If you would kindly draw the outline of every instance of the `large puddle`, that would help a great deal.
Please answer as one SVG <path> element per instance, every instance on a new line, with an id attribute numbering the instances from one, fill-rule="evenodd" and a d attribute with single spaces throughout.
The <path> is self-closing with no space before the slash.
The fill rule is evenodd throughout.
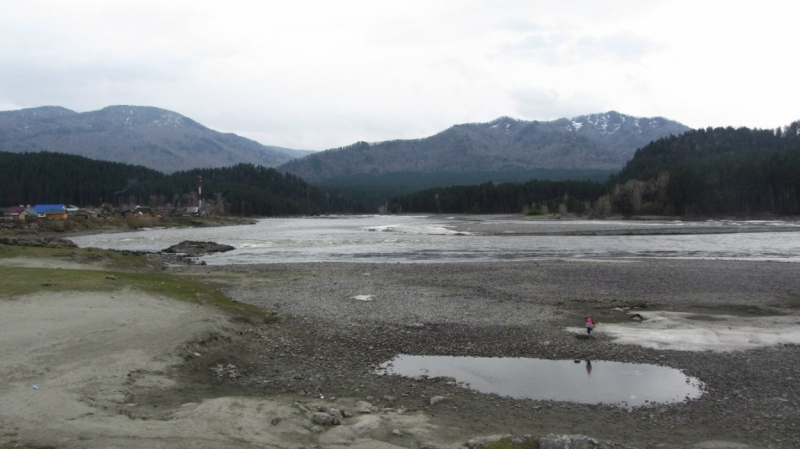
<path id="1" fill-rule="evenodd" d="M 588 360 L 572 361 L 523 358 L 493 358 L 401 355 L 379 366 L 378 374 L 414 377 L 424 375 L 431 377 L 453 377 L 462 386 L 481 392 L 521 399 L 564 401 L 588 404 L 612 404 L 630 408 L 650 405 L 678 403 L 701 397 L 703 385 L 698 379 L 686 375 L 677 369 L 653 365 Z"/>

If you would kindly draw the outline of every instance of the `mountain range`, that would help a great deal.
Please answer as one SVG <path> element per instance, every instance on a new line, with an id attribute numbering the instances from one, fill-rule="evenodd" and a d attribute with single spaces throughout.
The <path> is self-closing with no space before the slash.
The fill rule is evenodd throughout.
<path id="1" fill-rule="evenodd" d="M 502 117 L 487 123 L 477 123 L 456 125 L 430 137 L 411 140 L 394 140 L 377 143 L 359 142 L 349 146 L 316 153 L 284 163 L 277 168 L 312 182 L 363 174 L 379 175 L 402 172 L 504 172 L 537 169 L 592 169 L 619 170 L 633 155 L 636 150 L 650 142 L 666 136 L 680 134 L 690 129 L 684 125 L 661 117 L 649 118 L 635 117 L 611 111 L 606 113 L 580 116 L 570 119 L 564 118 L 552 121 L 526 121 Z"/>
<path id="2" fill-rule="evenodd" d="M 662 118 L 643 118 L 611 112 L 547 121 L 526 121 L 502 117 L 487 123 L 459 124 L 429 137 L 410 140 L 394 140 L 377 143 L 359 142 L 349 146 L 316 153 L 265 145 L 234 134 L 217 132 L 175 112 L 153 107 L 135 106 L 111 106 L 95 111 L 80 113 L 59 106 L 46 106 L 15 111 L 0 112 L 0 151 L 21 153 L 46 151 L 84 156 L 93 159 L 139 165 L 166 173 L 197 168 L 226 167 L 241 163 L 274 167 L 312 182 L 357 175 L 380 176 L 391 173 L 419 173 L 423 174 L 481 172 L 522 172 L 534 169 L 601 170 L 618 170 L 630 159 L 637 148 L 667 135 L 682 133 L 690 129 L 680 123 Z"/>
<path id="3" fill-rule="evenodd" d="M 47 151 L 77 155 L 94 159 L 140 165 L 167 173 L 195 168 L 224 167 L 243 162 L 272 167 L 313 152 L 264 145 L 234 134 L 217 132 L 175 112 L 153 107 L 131 106 L 111 106 L 95 111 L 80 113 L 59 106 L 46 106 L 15 111 L 0 112 L 0 151 L 17 152 L 34 152 Z"/>

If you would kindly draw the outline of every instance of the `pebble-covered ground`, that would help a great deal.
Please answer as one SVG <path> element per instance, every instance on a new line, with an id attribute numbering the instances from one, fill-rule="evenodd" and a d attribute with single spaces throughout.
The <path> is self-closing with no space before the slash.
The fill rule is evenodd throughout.
<path id="1" fill-rule="evenodd" d="M 627 311 L 644 310 L 686 311 L 709 315 L 767 316 L 797 314 L 800 309 L 800 277 L 795 263 L 681 260 L 555 261 L 458 264 L 274 264 L 255 266 L 195 267 L 191 270 L 227 285 L 227 292 L 237 300 L 276 311 L 279 320 L 273 324 L 249 326 L 235 346 L 219 356 L 236 362 L 236 372 L 222 377 L 234 387 L 258 394 L 269 393 L 361 397 L 378 406 L 426 411 L 456 439 L 475 434 L 582 434 L 641 447 L 676 448 L 711 440 L 738 442 L 754 447 L 800 448 L 800 349 L 795 345 L 781 345 L 755 350 L 724 353 L 656 350 L 617 344 L 602 334 L 603 323 L 628 321 Z M 630 409 L 614 406 L 511 399 L 470 391 L 445 378 L 424 380 L 373 374 L 377 366 L 399 354 L 584 359 L 657 364 L 676 368 L 703 381 L 707 389 L 700 399 L 685 403 Z M 581 326 L 586 314 L 599 320 L 598 335 L 582 340 L 564 328 Z M 445 401 L 432 406 L 429 398 L 443 396 Z"/>

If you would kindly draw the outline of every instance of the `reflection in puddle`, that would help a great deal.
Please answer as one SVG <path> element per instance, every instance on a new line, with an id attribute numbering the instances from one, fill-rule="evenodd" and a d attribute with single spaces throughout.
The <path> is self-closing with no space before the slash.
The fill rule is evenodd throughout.
<path id="1" fill-rule="evenodd" d="M 574 361 L 534 359 L 528 358 L 493 358 L 401 355 L 379 367 L 378 373 L 407 376 L 452 377 L 463 386 L 485 393 L 492 393 L 519 399 L 566 401 L 587 404 L 616 404 L 629 407 L 681 402 L 701 397 L 703 385 L 698 379 L 687 376 L 677 369 L 653 365 L 588 360 Z"/>

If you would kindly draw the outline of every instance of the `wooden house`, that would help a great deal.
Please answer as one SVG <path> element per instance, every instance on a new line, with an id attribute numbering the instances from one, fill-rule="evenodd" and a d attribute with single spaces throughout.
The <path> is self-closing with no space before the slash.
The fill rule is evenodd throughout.
<path id="1" fill-rule="evenodd" d="M 34 209 L 37 215 L 37 217 L 55 220 L 64 220 L 68 219 L 66 208 L 63 204 L 46 204 L 42 205 L 35 205 Z"/>
<path id="2" fill-rule="evenodd" d="M 8 208 L 2 210 L 2 219 L 5 220 L 24 221 L 28 213 L 24 207 L 20 206 L 16 206 Z"/>

